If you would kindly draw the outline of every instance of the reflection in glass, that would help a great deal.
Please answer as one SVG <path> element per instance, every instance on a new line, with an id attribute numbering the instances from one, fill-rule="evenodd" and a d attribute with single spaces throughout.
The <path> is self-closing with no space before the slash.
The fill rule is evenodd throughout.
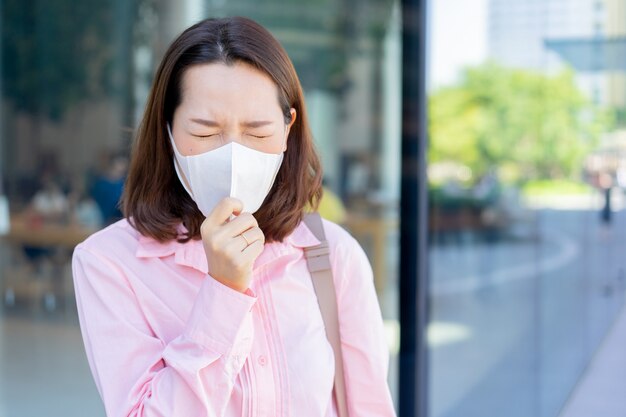
<path id="1" fill-rule="evenodd" d="M 362 243 L 373 265 L 376 287 L 388 329 L 390 349 L 394 355 L 389 380 L 395 396 L 395 357 L 398 341 L 396 273 L 400 143 L 400 28 L 398 3 L 391 0 L 357 2 L 353 0 L 292 2 L 239 0 L 230 2 L 189 0 L 178 2 L 138 0 L 128 1 L 38 2 L 31 6 L 15 0 L 2 2 L 2 105 L 2 192 L 9 199 L 10 229 L 0 245 L 1 289 L 0 342 L 0 415 L 105 415 L 84 356 L 74 302 L 70 259 L 73 247 L 93 232 L 121 218 L 117 204 L 125 176 L 130 139 L 142 113 L 154 70 L 167 45 L 183 28 L 206 16 L 247 15 L 269 28 L 285 46 L 302 81 L 314 136 L 325 167 L 325 196 L 320 210 L 324 216 L 343 225 Z"/>
<path id="2" fill-rule="evenodd" d="M 614 37 L 626 35 L 626 17 L 608 12 L 624 5 L 624 1 L 586 2 L 548 2 L 494 0 L 466 2 L 448 0 L 432 3 L 432 30 L 433 68 L 443 68 L 447 62 L 456 69 L 455 75 L 433 73 L 429 95 L 429 185 L 430 291 L 431 321 L 429 325 L 431 417 L 557 416 L 624 301 L 624 259 L 619 256 L 626 242 L 619 231 L 626 218 L 623 214 L 624 124 L 620 117 L 626 105 L 626 88 L 616 88 L 625 68 L 612 67 L 611 53 L 602 56 L 601 48 L 590 49 L 591 42 L 603 42 L 598 27 L 612 27 Z M 474 52 L 453 56 L 453 50 L 446 52 L 455 22 L 467 13 L 470 17 L 461 23 L 485 39 L 467 38 L 467 49 Z"/>

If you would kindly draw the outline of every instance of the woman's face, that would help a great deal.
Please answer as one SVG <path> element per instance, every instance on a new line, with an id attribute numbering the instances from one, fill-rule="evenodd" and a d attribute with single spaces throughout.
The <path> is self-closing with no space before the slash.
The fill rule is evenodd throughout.
<path id="1" fill-rule="evenodd" d="M 279 104 L 277 87 L 271 78 L 262 72 L 245 63 L 236 63 L 229 66 L 222 63 L 212 63 L 193 66 L 186 70 L 182 77 L 181 102 L 175 111 L 171 128 L 176 147 L 182 155 L 197 155 L 220 147 L 233 141 L 250 148 L 267 153 L 278 154 L 286 150 L 289 130 L 296 117 L 296 110 L 291 108 L 291 122 L 286 126 Z"/>

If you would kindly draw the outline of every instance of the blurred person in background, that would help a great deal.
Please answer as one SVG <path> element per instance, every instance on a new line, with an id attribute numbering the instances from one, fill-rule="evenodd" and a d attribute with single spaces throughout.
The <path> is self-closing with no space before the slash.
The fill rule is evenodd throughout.
<path id="1" fill-rule="evenodd" d="M 61 187 L 50 175 L 43 175 L 41 182 L 41 189 L 35 193 L 30 206 L 31 212 L 31 216 L 40 217 L 42 221 L 51 222 L 64 222 L 68 209 L 68 200 Z"/>
<path id="2" fill-rule="evenodd" d="M 68 200 L 59 183 L 56 177 L 49 172 L 44 172 L 41 176 L 39 189 L 32 198 L 30 203 L 22 215 L 23 219 L 29 227 L 36 230 L 42 227 L 46 224 L 66 224 L 68 217 Z M 27 244 L 23 244 L 22 248 L 26 257 L 29 262 L 36 270 L 40 270 L 43 264 L 51 260 L 55 252 L 55 248 L 48 245 L 44 246 L 40 245 Z"/>
<path id="3" fill-rule="evenodd" d="M 332 270 L 343 354 L 336 358 L 329 342 L 303 249 L 321 243 L 302 221 L 307 207 L 317 209 L 322 192 L 322 171 L 309 129 L 300 82 L 284 49 L 266 29 L 246 18 L 207 19 L 187 29 L 171 44 L 159 67 L 135 141 L 123 197 L 124 219 L 91 236 L 74 250 L 73 271 L 80 325 L 91 370 L 108 416 L 243 416 L 257 410 L 268 416 L 331 417 L 344 414 L 340 399 L 332 394 L 337 362 L 343 358 L 347 406 L 350 416 L 395 416 L 387 381 L 389 355 L 369 260 L 355 239 L 334 223 L 323 221 Z"/>
<path id="4" fill-rule="evenodd" d="M 104 166 L 100 171 L 96 173 L 92 181 L 89 194 L 92 199 L 96 202 L 101 212 L 101 215 L 105 224 L 110 224 L 122 218 L 123 216 L 119 206 L 120 199 L 122 195 L 124 183 L 126 177 L 128 166 L 128 156 L 122 152 L 116 152 L 110 155 L 104 155 Z"/>
<path id="5" fill-rule="evenodd" d="M 603 205 L 600 212 L 600 218 L 603 224 L 610 225 L 612 218 L 611 197 L 612 189 L 614 185 L 614 181 L 612 173 L 607 172 L 601 172 L 599 175 L 599 187 L 603 195 Z"/>
<path id="6" fill-rule="evenodd" d="M 79 179 L 75 180 L 68 198 L 71 219 L 70 220 L 71 224 L 95 231 L 103 226 L 104 222 L 101 210 L 96 202 L 86 191 L 85 183 L 80 176 Z"/>

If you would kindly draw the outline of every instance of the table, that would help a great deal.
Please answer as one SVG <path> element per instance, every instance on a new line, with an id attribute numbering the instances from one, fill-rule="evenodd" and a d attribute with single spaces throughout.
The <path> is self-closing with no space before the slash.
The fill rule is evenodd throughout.
<path id="1" fill-rule="evenodd" d="M 5 241 L 14 246 L 20 251 L 26 247 L 50 250 L 51 254 L 46 255 L 47 264 L 43 265 L 8 262 L 2 266 L 1 273 L 0 287 L 5 304 L 13 305 L 16 295 L 22 294 L 31 299 L 35 312 L 40 310 L 40 302 L 43 298 L 47 310 L 55 309 L 59 296 L 66 300 L 66 314 L 68 310 L 67 298 L 73 296 L 73 285 L 69 265 L 73 248 L 96 231 L 77 224 L 67 224 L 52 222 L 46 222 L 35 217 L 20 213 L 11 216 L 9 233 L 4 236 Z"/>
<path id="2" fill-rule="evenodd" d="M 4 237 L 10 242 L 22 245 L 45 248 L 52 247 L 60 247 L 72 249 L 96 231 L 76 224 L 65 224 L 33 221 L 26 217 L 18 214 L 11 217 L 9 233 Z"/>

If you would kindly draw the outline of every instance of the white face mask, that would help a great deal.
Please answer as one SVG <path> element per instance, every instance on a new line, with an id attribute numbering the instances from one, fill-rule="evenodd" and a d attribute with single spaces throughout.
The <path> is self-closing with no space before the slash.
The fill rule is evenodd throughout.
<path id="1" fill-rule="evenodd" d="M 253 213 L 259 209 L 270 191 L 283 160 L 283 153 L 277 154 L 264 153 L 244 146 L 232 141 L 226 145 L 197 155 L 184 156 L 177 150 L 169 124 L 167 128 L 175 155 L 174 166 L 179 179 L 202 213 L 207 216 L 223 198 L 233 197 L 243 201 L 243 211 Z M 180 171 L 181 169 L 189 184 L 189 188 L 185 182 Z"/>

